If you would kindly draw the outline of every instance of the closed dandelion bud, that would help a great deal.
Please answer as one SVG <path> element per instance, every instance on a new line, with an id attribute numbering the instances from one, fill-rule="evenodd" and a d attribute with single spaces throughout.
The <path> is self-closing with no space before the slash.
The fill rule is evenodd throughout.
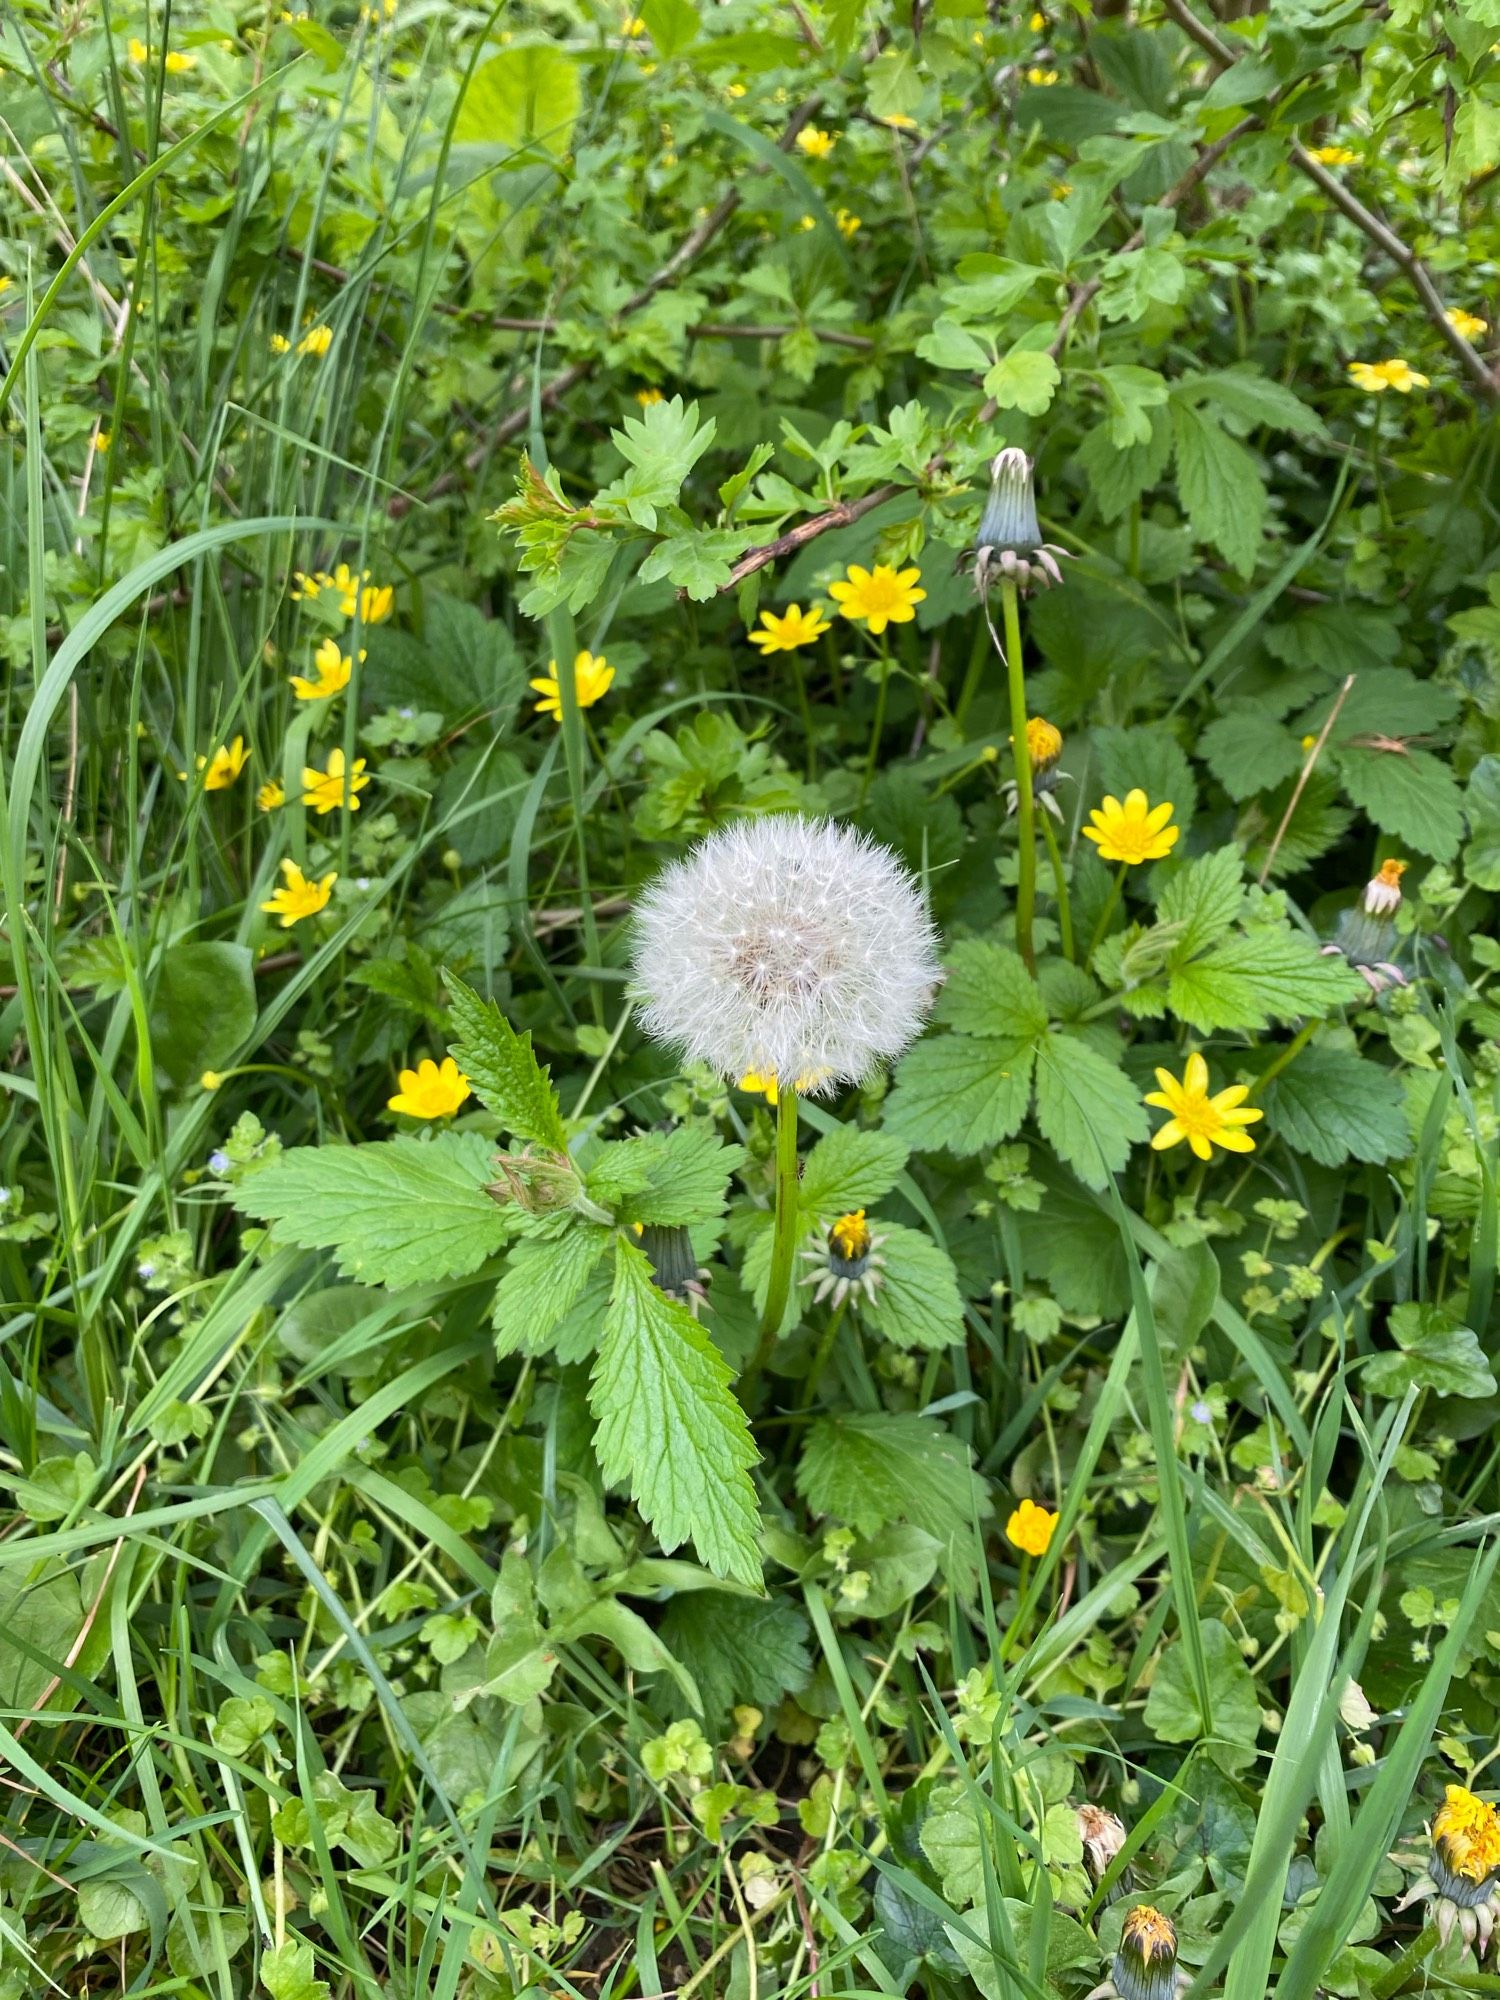
<path id="1" fill-rule="evenodd" d="M 1110 1981 L 1098 1991 L 1101 1997 L 1111 1993 L 1115 2000 L 1173 2000 L 1180 1988 L 1189 1982 L 1177 1964 L 1177 1938 L 1175 1928 L 1168 1918 L 1152 1906 L 1142 1904 L 1128 1912 L 1124 1920 L 1119 1947 L 1114 1954 Z"/>
<path id="2" fill-rule="evenodd" d="M 1069 781 L 1068 774 L 1058 768 L 1064 742 L 1061 732 L 1042 716 L 1032 716 L 1027 721 L 1025 735 L 1028 758 L 1031 767 L 1033 798 L 1061 822 L 1064 816 L 1056 794 L 1061 782 Z M 1017 808 L 1017 787 L 1012 779 L 1004 785 L 1007 813 L 1014 814 Z"/>
<path id="3" fill-rule="evenodd" d="M 1012 446 L 1001 451 L 991 463 L 991 488 L 977 531 L 973 559 L 976 585 L 983 594 L 997 576 L 1024 590 L 1034 583 L 1045 589 L 1064 580 L 1056 559 L 1068 552 L 1043 541 L 1036 511 L 1032 462 L 1024 451 Z"/>
<path id="4" fill-rule="evenodd" d="M 531 1215 L 541 1215 L 580 1204 L 583 1187 L 571 1162 L 563 1155 L 528 1146 L 518 1153 L 499 1155 L 494 1163 L 498 1177 L 485 1190 L 501 1207 L 512 1203 Z M 599 1218 L 608 1222 L 608 1215 L 595 1211 Z"/>
<path id="5" fill-rule="evenodd" d="M 656 1284 L 663 1293 L 687 1305 L 695 1312 L 706 1301 L 709 1272 L 698 1265 L 688 1227 L 646 1224 L 641 1231 L 641 1246 L 651 1264 Z"/>

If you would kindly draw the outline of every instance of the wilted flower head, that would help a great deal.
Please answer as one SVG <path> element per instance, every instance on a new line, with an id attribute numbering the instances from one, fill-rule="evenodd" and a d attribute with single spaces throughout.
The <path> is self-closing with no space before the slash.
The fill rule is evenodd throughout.
<path id="1" fill-rule="evenodd" d="M 1115 1814 L 1088 1801 L 1077 1809 L 1078 1830 L 1084 1846 L 1086 1863 L 1092 1879 L 1097 1883 L 1103 1876 L 1124 1845 L 1126 1837 L 1125 1825 Z"/>
<path id="2" fill-rule="evenodd" d="M 1483 1957 L 1495 1927 L 1500 1900 L 1500 1816 L 1494 1806 L 1460 1786 L 1449 1785 L 1445 1792 L 1445 1802 L 1432 1820 L 1432 1847 L 1426 1870 L 1397 1907 L 1401 1911 L 1420 1899 L 1428 1902 L 1444 1945 L 1458 1928 L 1466 1944 Z"/>
<path id="3" fill-rule="evenodd" d="M 1012 446 L 1001 451 L 991 463 L 991 490 L 979 524 L 973 556 L 976 586 L 984 593 L 995 576 L 1013 581 L 1022 591 L 1034 583 L 1046 588 L 1064 581 L 1056 559 L 1067 554 L 1066 550 L 1043 542 L 1035 505 L 1032 462 L 1024 451 Z"/>
<path id="4" fill-rule="evenodd" d="M 801 1253 L 813 1267 L 800 1282 L 815 1285 L 814 1304 L 830 1297 L 837 1308 L 853 1294 L 862 1294 L 872 1301 L 880 1285 L 884 1262 L 878 1251 L 887 1238 L 871 1231 L 863 1208 L 840 1216 L 829 1227 L 825 1242 Z"/>
<path id="5" fill-rule="evenodd" d="M 723 828 L 661 874 L 639 900 L 633 961 L 648 1032 L 731 1079 L 753 1074 L 787 1087 L 823 1088 L 860 1079 L 901 1052 L 917 1033 L 940 977 L 933 931 L 917 883 L 890 851 L 850 827 L 781 814 Z"/>
<path id="6" fill-rule="evenodd" d="M 1177 1934 L 1171 1921 L 1154 1907 L 1142 1904 L 1128 1912 L 1124 1920 L 1120 1944 L 1113 1957 L 1111 1977 L 1088 1996 L 1088 2000 L 1170 2000 L 1191 1981 L 1177 1965 Z"/>
<path id="7" fill-rule="evenodd" d="M 1400 884 L 1409 864 L 1403 860 L 1391 858 L 1383 863 L 1375 876 L 1367 883 L 1363 903 L 1367 914 L 1381 916 L 1392 915 L 1401 906 L 1402 896 Z"/>
<path id="8" fill-rule="evenodd" d="M 1409 984 L 1408 976 L 1394 960 L 1397 938 L 1392 919 L 1402 904 L 1401 880 L 1409 863 L 1393 857 L 1384 862 L 1365 888 L 1359 908 L 1342 912 L 1332 941 L 1322 948 L 1322 955 L 1341 955 L 1360 974 L 1376 998 L 1391 986 Z"/>

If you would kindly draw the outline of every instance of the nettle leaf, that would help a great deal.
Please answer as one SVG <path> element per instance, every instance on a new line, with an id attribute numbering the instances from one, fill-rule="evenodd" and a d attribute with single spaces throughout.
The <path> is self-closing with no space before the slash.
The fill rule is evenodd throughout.
<path id="1" fill-rule="evenodd" d="M 1207 1740 L 1213 1761 L 1229 1771 L 1243 1770 L 1255 1761 L 1261 1714 L 1255 1682 L 1229 1626 L 1216 1619 L 1207 1619 L 1200 1626 L 1212 1723 L 1205 1723 L 1183 1641 L 1174 1641 L 1160 1654 L 1143 1714 L 1146 1725 L 1160 1742 L 1172 1744 Z"/>
<path id="2" fill-rule="evenodd" d="M 1363 613 L 1362 648 L 1350 670 L 1356 674 L 1355 682 L 1340 702 L 1341 689 L 1332 690 L 1310 706 L 1295 724 L 1298 734 L 1319 733 L 1337 701 L 1338 709 L 1329 740 L 1340 747 L 1358 738 L 1376 736 L 1399 738 L 1426 735 L 1454 720 L 1460 705 L 1456 691 L 1430 679 L 1421 679 L 1402 667 L 1371 665 L 1371 659 L 1390 658 L 1399 647 L 1399 634 L 1388 612 Z M 1352 607 L 1338 606 L 1340 624 L 1355 615 Z M 1315 662 L 1328 671 L 1326 658 Z M 1326 625 L 1319 628 L 1321 637 L 1330 629 Z"/>
<path id="3" fill-rule="evenodd" d="M 909 1148 L 903 1140 L 887 1132 L 867 1131 L 851 1125 L 836 1126 L 816 1143 L 803 1165 L 799 1199 L 805 1215 L 826 1217 L 872 1206 L 893 1188 L 908 1159 Z"/>
<path id="4" fill-rule="evenodd" d="M 1192 390 L 1215 407 L 1226 427 L 1242 436 L 1263 425 L 1309 435 L 1322 435 L 1326 428 L 1319 414 L 1282 383 L 1246 366 L 1185 377 L 1182 388 Z"/>
<path id="5" fill-rule="evenodd" d="M 1469 1399 L 1483 1399 L 1497 1394 L 1496 1378 L 1473 1330 L 1438 1306 L 1408 1302 L 1392 1309 L 1388 1326 L 1401 1351 L 1376 1354 L 1364 1366 L 1364 1385 L 1374 1394 L 1396 1398 L 1412 1386 Z"/>
<path id="6" fill-rule="evenodd" d="M 1017 953 L 984 940 L 970 939 L 956 943 L 947 956 L 949 972 L 936 1006 L 935 1017 L 963 1034 L 1001 1039 L 1021 1046 L 1032 1042 L 1047 1028 L 1048 1014 L 1040 990 Z"/>
<path id="7" fill-rule="evenodd" d="M 984 1151 L 1018 1132 L 1030 1101 L 1034 1046 L 1003 1039 L 979 1039 L 953 1034 L 928 1038 L 912 1049 L 896 1068 L 894 1088 L 885 1110 L 884 1129 L 917 1150 L 946 1150 L 963 1156 Z"/>
<path id="8" fill-rule="evenodd" d="M 305 1249 L 333 1249 L 338 1268 L 347 1276 L 395 1288 L 466 1275 L 497 1251 L 514 1232 L 514 1218 L 484 1191 L 493 1174 L 494 1147 L 477 1134 L 447 1133 L 425 1140 L 405 1136 L 370 1145 L 295 1148 L 278 1157 L 234 1188 L 233 1201 L 242 1214 L 273 1224 L 277 1239 Z"/>
<path id="9" fill-rule="evenodd" d="M 1276 786 L 1300 769 L 1304 756 L 1298 736 L 1261 705 L 1250 705 L 1219 716 L 1200 736 L 1198 748 L 1221 785 L 1232 799 L 1239 801 Z"/>
<path id="10" fill-rule="evenodd" d="M 1174 399 L 1171 408 L 1179 491 L 1184 509 L 1197 537 L 1218 549 L 1241 575 L 1250 575 L 1258 557 L 1268 498 L 1253 455 L 1204 413 Z"/>
<path id="11" fill-rule="evenodd" d="M 754 1599 L 706 1590 L 678 1592 L 668 1606 L 660 1627 L 663 1640 L 698 1685 L 709 1721 L 722 1719 L 736 1703 L 747 1703 L 769 1711 L 787 1694 L 801 1692 L 811 1676 L 811 1660 L 807 1649 L 808 1621 L 798 1605 L 784 1598 Z"/>
<path id="12" fill-rule="evenodd" d="M 1184 962 L 1218 942 L 1233 926 L 1245 902 L 1242 856 L 1233 843 L 1193 860 L 1173 876 L 1157 903 L 1158 922 L 1178 929 L 1172 953 L 1174 961 Z"/>
<path id="13" fill-rule="evenodd" d="M 910 1521 L 943 1542 L 964 1534 L 976 1519 L 990 1515 L 989 1485 L 973 1470 L 970 1450 L 935 1421 L 915 1414 L 845 1413 L 820 1419 L 809 1429 L 797 1470 L 796 1489 L 813 1512 L 833 1517 L 869 1537 L 893 1521 Z"/>
<path id="14" fill-rule="evenodd" d="M 1476 887 L 1488 891 L 1500 890 L 1500 757 L 1488 755 L 1479 760 L 1471 775 L 1465 798 L 1470 837 L 1464 851 L 1464 869 L 1467 880 Z"/>
<path id="15" fill-rule="evenodd" d="M 549 1072 L 533 1055 L 530 1032 L 517 1035 L 494 1002 L 483 999 L 451 973 L 443 973 L 459 1038 L 451 1052 L 483 1102 L 516 1137 L 560 1153 L 566 1151 L 567 1139 Z"/>
<path id="16" fill-rule="evenodd" d="M 1342 958 L 1321 956 L 1315 943 L 1285 926 L 1258 925 L 1248 931 L 1224 939 L 1205 955 L 1169 967 L 1168 1006 L 1181 1020 L 1202 1032 L 1225 1028 L 1262 1029 L 1274 1021 L 1290 1022 L 1304 1016 L 1320 1016 L 1363 997 L 1367 989 Z"/>
<path id="17" fill-rule="evenodd" d="M 559 1328 L 583 1293 L 611 1241 L 612 1232 L 599 1224 L 570 1220 L 555 1237 L 525 1240 L 515 1245 L 496 1291 L 493 1308 L 497 1353 L 503 1356 L 519 1352 L 534 1356 L 544 1354 L 552 1345 Z"/>
<path id="18" fill-rule="evenodd" d="M 1409 1150 L 1404 1093 L 1398 1076 L 1348 1049 L 1312 1047 L 1307 1048 L 1270 1084 L 1265 1101 L 1268 1127 L 1293 1147 L 1326 1166 L 1339 1166 L 1351 1156 L 1371 1163 L 1405 1155 Z"/>
<path id="19" fill-rule="evenodd" d="M 749 1469 L 758 1458 L 745 1415 L 729 1388 L 730 1368 L 707 1334 L 684 1306 L 660 1292 L 652 1281 L 649 1262 L 638 1248 L 617 1238 L 614 1286 L 590 1383 L 590 1404 L 597 1421 L 595 1449 L 607 1483 L 629 1482 L 630 1494 L 667 1552 L 690 1539 L 701 1560 L 717 1574 L 760 1587 L 759 1514 Z"/>
<path id="20" fill-rule="evenodd" d="M 1089 1044 L 1071 1035 L 1046 1036 L 1036 1050 L 1036 1118 L 1040 1130 L 1062 1160 L 1091 1188 L 1103 1190 L 1112 1174 L 1123 1170 L 1132 1147 L 1148 1137 L 1149 1122 L 1137 1091 L 1121 1070 Z"/>
<path id="21" fill-rule="evenodd" d="M 882 1220 L 875 1225 L 875 1233 L 885 1238 L 878 1254 L 885 1260 L 873 1301 L 859 1303 L 860 1314 L 887 1339 L 899 1347 L 933 1350 L 946 1347 L 964 1338 L 963 1304 L 952 1260 L 932 1239 L 917 1230 Z"/>
<path id="22" fill-rule="evenodd" d="M 668 1133 L 647 1133 L 610 1145 L 606 1153 L 615 1161 L 628 1154 L 623 1164 L 630 1170 L 630 1184 L 623 1188 L 615 1218 L 622 1224 L 651 1223 L 666 1226 L 690 1226 L 723 1215 L 729 1178 L 748 1157 L 741 1146 L 723 1143 L 714 1127 L 706 1124 L 680 1126 Z M 590 1192 L 595 1192 L 595 1176 L 589 1175 Z"/>
<path id="23" fill-rule="evenodd" d="M 1464 832 L 1461 791 L 1447 763 L 1424 750 L 1387 751 L 1349 745 L 1339 752 L 1339 769 L 1346 795 L 1384 832 L 1440 861 L 1448 861 L 1457 854 Z"/>

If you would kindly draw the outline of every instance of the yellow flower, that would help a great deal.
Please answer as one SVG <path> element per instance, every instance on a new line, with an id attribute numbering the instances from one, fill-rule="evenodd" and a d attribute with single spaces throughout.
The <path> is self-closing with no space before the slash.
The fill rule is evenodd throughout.
<path id="1" fill-rule="evenodd" d="M 327 354 L 332 343 L 333 335 L 331 327 L 325 324 L 318 324 L 308 330 L 298 342 L 296 351 L 300 355 L 309 355 L 321 358 Z"/>
<path id="2" fill-rule="evenodd" d="M 1005 1535 L 1014 1547 L 1029 1556 L 1040 1557 L 1046 1554 L 1060 1517 L 1058 1513 L 1050 1512 L 1028 1498 L 1021 1501 L 1006 1523 Z"/>
<path id="3" fill-rule="evenodd" d="M 1244 1153 L 1254 1150 L 1254 1140 L 1242 1128 L 1264 1117 L 1262 1110 L 1242 1107 L 1249 1086 L 1233 1085 L 1210 1097 L 1208 1068 L 1202 1055 L 1196 1051 L 1188 1057 L 1181 1081 L 1162 1068 L 1155 1070 L 1160 1091 L 1145 1094 L 1144 1103 L 1167 1110 L 1171 1115 L 1150 1141 L 1154 1150 L 1163 1150 L 1186 1140 L 1195 1156 L 1204 1161 L 1210 1161 L 1215 1144 L 1229 1152 Z"/>
<path id="4" fill-rule="evenodd" d="M 1389 388 L 1408 395 L 1412 387 L 1429 387 L 1429 378 L 1413 369 L 1403 358 L 1393 358 L 1382 362 L 1372 363 L 1357 362 L 1349 364 L 1348 371 L 1356 386 L 1370 393 L 1382 393 Z"/>
<path id="5" fill-rule="evenodd" d="M 1029 18 L 1028 26 L 1031 33 L 1040 34 L 1046 29 L 1046 23 L 1045 16 L 1039 11 L 1034 11 Z"/>
<path id="6" fill-rule="evenodd" d="M 1358 163 L 1359 155 L 1354 151 L 1338 144 L 1330 144 L 1310 150 L 1310 157 L 1316 162 L 1325 166 L 1348 166 Z"/>
<path id="7" fill-rule="evenodd" d="M 879 121 L 888 128 L 903 131 L 917 129 L 917 120 L 911 115 L 897 112 L 889 114 Z"/>
<path id="8" fill-rule="evenodd" d="M 776 1076 L 748 1070 L 739 1080 L 738 1088 L 748 1094 L 763 1095 L 771 1106 L 776 1106 L 779 1099 L 779 1088 Z M 829 1072 L 825 1069 L 806 1072 L 795 1079 L 795 1087 L 800 1092 L 815 1090 L 827 1079 Z"/>
<path id="9" fill-rule="evenodd" d="M 342 654 L 337 640 L 331 636 L 325 638 L 318 647 L 314 657 L 318 678 L 311 679 L 298 675 L 290 676 L 290 684 L 298 701 L 326 700 L 344 689 L 351 678 L 353 662 L 351 656 Z M 365 649 L 360 649 L 361 664 L 367 656 Z"/>
<path id="10" fill-rule="evenodd" d="M 242 736 L 237 735 L 229 745 L 217 747 L 211 758 L 200 755 L 196 760 L 196 770 L 205 773 L 203 781 L 205 792 L 229 788 L 236 780 L 249 760 L 249 753 Z"/>
<path id="11" fill-rule="evenodd" d="M 285 791 L 279 780 L 272 779 L 262 785 L 256 793 L 256 803 L 259 810 L 267 812 L 280 808 L 285 802 Z"/>
<path id="12" fill-rule="evenodd" d="M 822 160 L 830 156 L 836 143 L 836 135 L 828 131 L 809 125 L 797 135 L 796 144 L 799 150 L 809 157 Z"/>
<path id="13" fill-rule="evenodd" d="M 840 232 L 846 240 L 851 240 L 862 226 L 861 218 L 841 206 L 835 213 L 835 221 Z"/>
<path id="14" fill-rule="evenodd" d="M 339 593 L 341 614 L 352 619 L 357 613 L 363 625 L 379 624 L 391 616 L 394 603 L 393 586 L 371 586 L 369 569 L 356 575 L 347 564 L 341 562 L 330 576 L 319 572 L 318 581 Z"/>
<path id="15" fill-rule="evenodd" d="M 828 590 L 843 616 L 854 622 L 865 622 L 875 636 L 883 633 L 888 624 L 911 622 L 915 616 L 915 605 L 926 598 L 927 593 L 916 586 L 921 573 L 916 566 L 898 572 L 887 565 L 877 565 L 872 572 L 851 563 L 846 580 L 833 583 Z"/>
<path id="16" fill-rule="evenodd" d="M 1029 86 L 1040 88 L 1048 87 L 1056 84 L 1059 79 L 1059 72 L 1055 69 L 1049 69 L 1033 66 L 1025 71 L 1025 80 Z"/>
<path id="17" fill-rule="evenodd" d="M 769 611 L 761 611 L 761 629 L 752 631 L 746 636 L 765 655 L 792 650 L 812 643 L 831 628 L 820 607 L 812 606 L 805 614 L 797 603 L 792 603 L 780 617 Z"/>
<path id="18" fill-rule="evenodd" d="M 1091 811 L 1092 826 L 1082 828 L 1083 835 L 1095 843 L 1100 859 L 1132 865 L 1161 858 L 1171 850 L 1180 835 L 1180 828 L 1168 825 L 1174 809 L 1171 801 L 1149 808 L 1146 792 L 1137 788 L 1129 792 L 1123 804 L 1115 797 L 1106 795 L 1101 808 Z"/>
<path id="19" fill-rule="evenodd" d="M 622 26 L 622 33 L 626 36 L 632 38 L 638 38 L 646 32 L 646 24 L 640 16 L 631 16 L 625 20 Z"/>
<path id="20" fill-rule="evenodd" d="M 289 594 L 293 601 L 314 600 L 321 594 L 321 590 L 332 582 L 327 572 L 306 573 L 294 570 L 292 587 Z M 282 336 L 273 336 L 273 342 Z"/>
<path id="21" fill-rule="evenodd" d="M 132 64 L 141 65 L 148 61 L 149 53 L 146 44 L 137 37 L 131 37 L 127 43 L 127 57 Z"/>
<path id="22" fill-rule="evenodd" d="M 811 214 L 804 214 L 800 219 L 797 226 L 800 231 L 809 232 L 816 228 L 816 220 Z"/>
<path id="23" fill-rule="evenodd" d="M 747 93 L 747 87 L 743 82 L 732 81 L 725 86 L 726 95 L 730 98 L 736 100 L 743 98 Z"/>
<path id="24" fill-rule="evenodd" d="M 605 695 L 614 677 L 614 669 L 608 666 L 605 656 L 594 656 L 585 649 L 576 654 L 574 665 L 574 682 L 577 704 L 580 709 L 592 706 Z M 530 680 L 529 686 L 542 697 L 535 705 L 537 715 L 549 714 L 560 724 L 562 717 L 557 663 L 554 658 L 548 662 L 548 675 Z"/>
<path id="25" fill-rule="evenodd" d="M 449 1116 L 458 1110 L 472 1092 L 469 1080 L 458 1068 L 451 1055 L 438 1064 L 430 1058 L 423 1058 L 415 1069 L 404 1069 L 399 1072 L 399 1091 L 388 1100 L 388 1109 L 414 1118 L 430 1120 Z"/>
<path id="26" fill-rule="evenodd" d="M 1488 331 L 1488 321 L 1459 308 L 1450 308 L 1445 313 L 1446 322 L 1463 338 L 1471 342 L 1479 338 Z"/>
<path id="27" fill-rule="evenodd" d="M 361 803 L 357 794 L 371 782 L 365 770 L 366 759 L 356 758 L 346 776 L 345 757 L 343 749 L 332 749 L 329 754 L 326 770 L 321 772 L 314 767 L 303 768 L 301 802 L 324 815 L 345 804 L 353 811 L 357 811 Z"/>
<path id="28" fill-rule="evenodd" d="M 284 859 L 280 865 L 284 880 L 269 899 L 260 904 L 261 910 L 278 917 L 283 928 L 289 929 L 298 922 L 323 910 L 329 901 L 336 874 L 331 872 L 317 880 L 306 877 L 294 860 Z"/>
<path id="29" fill-rule="evenodd" d="M 207 1092 L 214 1092 L 223 1086 L 224 1078 L 220 1073 L 213 1070 L 205 1070 L 200 1077 L 200 1087 Z"/>
<path id="30" fill-rule="evenodd" d="M 1452 1785 L 1445 1787 L 1445 1802 L 1435 1815 L 1432 1826 L 1433 1839 L 1447 1868 L 1453 1873 L 1479 1883 L 1500 1866 L 1500 1817 L 1493 1806 L 1461 1787 Z"/>
<path id="31" fill-rule="evenodd" d="M 182 74 L 192 70 L 196 65 L 197 57 L 189 52 L 170 51 L 165 55 L 164 66 L 169 74 Z"/>
<path id="32" fill-rule="evenodd" d="M 635 394 L 635 399 L 642 408 L 648 407 L 664 402 L 664 393 L 659 387 L 647 386 L 638 390 Z"/>
<path id="33" fill-rule="evenodd" d="M 270 335 L 269 342 L 270 351 L 274 354 L 279 355 L 289 352 L 291 344 L 287 337 L 279 332 L 274 332 Z"/>
<path id="34" fill-rule="evenodd" d="M 1073 184 L 1065 181 L 1058 181 L 1051 188 L 1049 198 L 1055 201 L 1066 200 L 1073 192 Z"/>
<path id="35" fill-rule="evenodd" d="M 1034 771 L 1049 768 L 1060 757 L 1063 747 L 1063 739 L 1060 730 L 1040 716 L 1033 716 L 1028 719 L 1026 727 L 1026 741 L 1030 764 Z"/>

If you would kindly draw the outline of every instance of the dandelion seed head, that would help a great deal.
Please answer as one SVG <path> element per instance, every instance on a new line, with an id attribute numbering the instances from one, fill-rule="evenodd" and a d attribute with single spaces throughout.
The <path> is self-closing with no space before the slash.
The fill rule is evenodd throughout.
<path id="1" fill-rule="evenodd" d="M 820 1090 L 861 1079 L 900 1053 L 917 1033 L 941 977 L 933 930 L 916 881 L 889 850 L 851 827 L 779 814 L 723 828 L 663 872 L 640 899 L 636 915 L 635 970 L 649 1033 L 732 1079 L 753 1072 L 786 1087 Z"/>

